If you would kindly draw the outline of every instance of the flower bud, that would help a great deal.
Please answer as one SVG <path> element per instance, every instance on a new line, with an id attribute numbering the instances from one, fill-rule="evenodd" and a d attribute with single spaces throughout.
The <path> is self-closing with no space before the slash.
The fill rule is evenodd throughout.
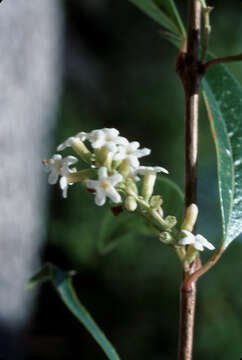
<path id="1" fill-rule="evenodd" d="M 128 191 L 130 189 L 132 193 L 136 194 L 136 195 L 138 194 L 138 190 L 136 185 L 133 179 L 129 177 L 129 178 L 126 179 L 126 186 Z"/>
<path id="2" fill-rule="evenodd" d="M 198 213 L 198 208 L 196 204 L 191 204 L 186 210 L 186 212 L 183 224 L 182 225 L 182 230 L 188 230 L 186 231 L 192 232 L 197 219 Z"/>
<path id="3" fill-rule="evenodd" d="M 189 248 L 188 249 L 187 251 L 185 260 L 189 263 L 189 264 L 193 262 L 198 255 L 198 251 L 191 245 L 187 247 Z"/>
<path id="4" fill-rule="evenodd" d="M 162 232 L 159 234 L 159 238 L 162 243 L 169 245 L 175 242 L 174 241 L 174 240 L 169 232 Z"/>
<path id="5" fill-rule="evenodd" d="M 162 205 L 163 201 L 162 197 L 159 195 L 154 195 L 153 197 L 152 195 L 150 202 L 150 206 L 155 209 L 159 208 Z"/>
<path id="6" fill-rule="evenodd" d="M 121 164 L 121 160 L 113 160 L 112 163 L 112 169 L 117 169 Z"/>
<path id="7" fill-rule="evenodd" d="M 95 169 L 84 169 L 84 170 L 73 172 L 68 174 L 67 179 L 68 183 L 71 184 L 69 183 L 85 182 L 90 179 L 95 179 L 97 173 Z"/>
<path id="8" fill-rule="evenodd" d="M 110 169 L 112 162 L 112 157 L 113 155 L 106 146 L 103 146 L 103 147 L 95 149 L 95 153 L 96 161 L 98 162 L 100 166 L 104 166 Z"/>
<path id="9" fill-rule="evenodd" d="M 169 216 L 171 215 L 167 216 L 165 219 L 165 223 L 166 222 L 168 227 L 170 228 L 174 227 L 177 223 L 177 220 L 175 216 Z"/>
<path id="10" fill-rule="evenodd" d="M 144 177 L 143 184 L 143 196 L 146 201 L 148 201 L 152 195 L 153 193 L 155 183 L 157 174 L 155 173 L 149 172 L 151 173 L 147 173 Z"/>
<path id="11" fill-rule="evenodd" d="M 123 160 L 121 163 L 120 168 L 119 166 L 119 171 L 123 176 L 125 178 L 129 175 L 130 171 L 130 162 L 127 160 Z"/>
<path id="12" fill-rule="evenodd" d="M 128 196 L 125 200 L 124 204 L 127 210 L 132 212 L 136 210 L 137 206 L 137 204 L 136 199 L 132 196 Z"/>
<path id="13" fill-rule="evenodd" d="M 72 142 L 71 146 L 76 153 L 85 161 L 89 163 L 91 163 L 92 154 L 91 153 L 87 148 L 83 142 L 78 139 L 76 139 Z"/>

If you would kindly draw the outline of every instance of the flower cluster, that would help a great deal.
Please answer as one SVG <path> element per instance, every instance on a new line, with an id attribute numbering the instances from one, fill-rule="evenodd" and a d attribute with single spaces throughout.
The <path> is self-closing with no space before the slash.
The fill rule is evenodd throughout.
<path id="1" fill-rule="evenodd" d="M 143 195 L 139 198 L 149 207 L 149 201 L 153 193 L 156 174 L 160 172 L 168 173 L 167 170 L 161 167 L 150 167 L 140 166 L 140 158 L 150 154 L 151 150 L 147 148 L 140 148 L 140 144 L 136 141 L 130 142 L 124 137 L 120 136 L 118 130 L 113 128 L 104 128 L 88 132 L 81 132 L 69 138 L 57 147 L 57 151 L 62 151 L 68 147 L 72 147 L 76 154 L 89 165 L 89 169 L 77 171 L 72 165 L 78 162 L 77 158 L 73 156 L 62 157 L 60 154 L 56 154 L 49 160 L 42 161 L 50 173 L 48 181 L 51 185 L 57 183 L 60 177 L 59 183 L 63 193 L 63 197 L 67 197 L 67 190 L 68 186 L 76 182 L 82 182 L 87 188 L 95 192 L 95 203 L 100 206 L 104 205 L 108 197 L 113 204 L 124 203 L 128 208 L 132 195 L 136 200 L 139 196 L 136 184 L 139 179 L 138 175 L 144 175 Z"/>
<path id="2" fill-rule="evenodd" d="M 190 231 L 189 226 L 184 223 L 182 236 L 180 240 L 174 235 L 173 230 L 177 222 L 176 218 L 170 215 L 165 217 L 162 207 L 163 200 L 161 196 L 153 194 L 156 178 L 158 173 L 162 173 L 169 174 L 165 168 L 158 166 L 153 167 L 140 165 L 140 159 L 150 154 L 151 150 L 147 148 L 140 148 L 139 142 L 135 141 L 130 142 L 124 137 L 120 136 L 119 131 L 113 128 L 106 128 L 85 132 L 80 132 L 74 136 L 69 138 L 57 147 L 57 151 L 62 151 L 69 147 L 73 149 L 76 154 L 87 166 L 86 169 L 78 170 L 72 166 L 80 160 L 74 156 L 69 156 L 63 157 L 59 154 L 55 154 L 51 159 L 42 161 L 48 172 L 50 172 L 48 180 L 49 184 L 56 184 L 58 181 L 63 193 L 63 197 L 66 198 L 68 186 L 78 182 L 83 184 L 89 192 L 93 193 L 95 197 L 94 202 L 99 206 L 103 206 L 108 198 L 114 210 L 116 205 L 121 209 L 125 208 L 130 212 L 136 212 L 148 220 L 152 218 L 153 224 L 158 223 L 161 241 L 165 243 L 184 248 L 188 245 L 197 250 L 202 251 L 204 246 L 210 249 L 213 247 L 207 240 L 200 235 L 194 236 Z M 196 221 L 197 212 L 193 206 L 192 215 L 187 215 L 188 223 Z M 113 211 L 115 215 L 119 212 Z"/>

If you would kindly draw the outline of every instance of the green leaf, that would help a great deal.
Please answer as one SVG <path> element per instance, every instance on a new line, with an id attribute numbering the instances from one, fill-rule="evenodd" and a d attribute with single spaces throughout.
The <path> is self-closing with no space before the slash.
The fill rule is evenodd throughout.
<path id="1" fill-rule="evenodd" d="M 134 213 L 129 213 L 125 210 L 116 217 L 109 211 L 107 212 L 102 224 L 100 231 L 100 236 L 97 244 L 99 252 L 103 255 L 105 255 L 115 249 L 118 244 L 122 241 L 130 238 L 130 241 L 134 235 L 141 234 L 150 235 L 156 233 L 154 229 L 142 219 L 138 217 L 138 215 Z"/>
<path id="2" fill-rule="evenodd" d="M 177 48 L 180 49 L 182 45 L 182 40 L 177 35 L 172 33 L 168 31 L 161 31 L 158 33 L 162 36 L 161 37 L 168 41 Z"/>
<path id="3" fill-rule="evenodd" d="M 142 10 L 146 14 L 158 23 L 173 33 L 177 34 L 180 37 L 184 39 L 186 38 L 186 32 L 183 24 L 173 0 L 128 0 Z"/>
<path id="4" fill-rule="evenodd" d="M 28 284 L 28 288 L 31 289 L 40 284 L 46 281 L 51 281 L 55 289 L 62 300 L 67 307 L 85 327 L 93 337 L 100 346 L 106 355 L 108 359 L 113 360 L 118 360 L 120 359 L 116 351 L 111 344 L 102 331 L 97 325 L 91 316 L 80 302 L 78 298 L 72 285 L 71 274 L 66 272 L 61 271 L 58 267 L 52 264 L 46 264 L 38 273 L 29 280 Z"/>
<path id="5" fill-rule="evenodd" d="M 162 207 L 164 211 L 164 216 L 171 215 L 175 216 L 177 219 L 177 224 L 178 228 L 180 228 L 183 221 L 184 211 L 184 195 L 179 186 L 171 180 L 170 179 L 163 176 L 159 176 L 161 177 L 157 177 L 154 194 L 157 195 L 155 194 L 161 195 L 163 199 L 163 203 Z"/>
<path id="6" fill-rule="evenodd" d="M 158 234 L 158 230 L 134 213 L 129 213 L 125 210 L 116 217 L 115 218 L 110 211 L 106 213 L 100 231 L 100 236 L 98 242 L 98 246 L 99 250 L 102 254 L 106 254 L 114 249 L 123 240 L 131 239 L 136 235 L 153 235 Z M 170 215 L 176 216 L 178 221 L 178 228 L 181 224 L 183 219 L 184 195 L 178 186 L 175 183 L 168 179 L 161 176 L 157 178 L 154 195 L 161 195 L 164 201 L 162 206 L 164 211 L 165 216 Z"/>
<path id="7" fill-rule="evenodd" d="M 217 156 L 218 181 L 223 228 L 223 245 L 225 249 L 242 231 L 242 158 L 242 128 L 241 124 L 242 104 L 242 87 L 229 71 L 224 65 L 217 65 L 209 69 L 203 82 L 204 96 L 211 128 L 212 134 L 215 144 Z"/>

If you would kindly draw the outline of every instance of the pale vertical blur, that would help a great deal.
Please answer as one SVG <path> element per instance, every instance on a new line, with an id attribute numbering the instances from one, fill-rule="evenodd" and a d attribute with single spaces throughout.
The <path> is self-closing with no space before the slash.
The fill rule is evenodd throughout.
<path id="1" fill-rule="evenodd" d="M 60 9 L 58 0 L 19 0 L 15 1 L 5 0 L 0 5 L 0 85 L 0 160 L 1 167 L 0 186 L 0 262 L 1 266 L 0 277 L 0 325 L 15 329 L 24 325 L 31 313 L 32 295 L 25 287 L 26 281 L 38 267 L 40 251 L 42 245 L 44 231 L 42 226 L 44 217 L 46 194 L 46 188 L 40 160 L 48 153 L 46 147 L 50 145 L 51 136 L 55 123 L 56 111 L 60 85 L 61 58 L 61 31 L 62 25 Z"/>

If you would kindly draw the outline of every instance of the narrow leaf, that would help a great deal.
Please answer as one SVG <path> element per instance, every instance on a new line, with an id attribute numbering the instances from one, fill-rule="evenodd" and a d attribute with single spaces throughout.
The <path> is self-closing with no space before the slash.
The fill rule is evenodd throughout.
<path id="1" fill-rule="evenodd" d="M 173 33 L 177 34 L 180 37 L 184 39 L 186 36 L 186 32 L 181 19 L 178 12 L 173 0 L 128 0 L 142 10 L 146 14 L 158 23 Z"/>
<path id="2" fill-rule="evenodd" d="M 106 355 L 108 359 L 113 360 L 118 360 L 120 359 L 116 351 L 111 344 L 102 331 L 95 322 L 91 316 L 85 308 L 80 302 L 72 285 L 71 277 L 70 273 L 63 272 L 56 266 L 52 264 L 46 264 L 36 275 L 29 280 L 28 284 L 28 288 L 32 288 L 43 282 L 47 281 L 51 281 L 55 289 L 60 297 L 67 307 L 85 327 L 93 337 L 100 346 Z"/>
<path id="3" fill-rule="evenodd" d="M 241 120 L 242 108 L 242 87 L 229 71 L 224 65 L 216 65 L 209 70 L 203 83 L 205 103 L 207 108 L 213 137 L 215 144 L 217 156 L 218 181 L 223 228 L 223 245 L 225 249 L 242 231 L 242 151 L 242 124 Z"/>
<path id="4" fill-rule="evenodd" d="M 161 36 L 163 38 L 169 42 L 177 48 L 181 48 L 182 44 L 181 38 L 180 38 L 176 35 L 175 34 L 168 31 L 160 31 L 159 33 Z"/>

